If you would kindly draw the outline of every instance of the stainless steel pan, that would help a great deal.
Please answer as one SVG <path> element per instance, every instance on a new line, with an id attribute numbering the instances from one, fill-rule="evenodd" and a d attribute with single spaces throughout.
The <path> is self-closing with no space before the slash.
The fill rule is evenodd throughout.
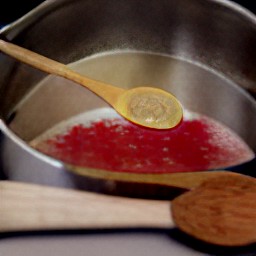
<path id="1" fill-rule="evenodd" d="M 164 76 L 143 78 L 139 82 L 134 75 L 133 84 L 156 80 L 153 84 L 173 92 L 187 108 L 214 118 L 227 125 L 243 138 L 256 153 L 256 103 L 248 91 L 256 91 L 256 19 L 254 15 L 230 1 L 190 0 L 122 0 L 118 1 L 106 0 L 97 1 L 87 0 L 59 0 L 57 1 L 47 1 L 17 21 L 1 30 L 0 37 L 56 60 L 67 64 L 92 55 L 110 51 L 140 51 L 157 55 L 171 57 L 171 67 L 163 65 L 163 70 L 172 74 L 172 81 L 167 84 Z M 55 77 L 50 78 L 54 89 L 38 95 L 22 107 L 22 103 L 47 75 L 39 71 L 18 62 L 4 54 L 0 54 L 0 97 L 1 155 L 0 159 L 1 177 L 10 179 L 56 186 L 84 189 L 114 193 L 123 189 L 124 194 L 140 196 L 138 183 L 132 191 L 124 188 L 126 184 L 81 176 L 74 173 L 63 163 L 48 157 L 32 149 L 28 144 L 30 140 L 57 123 L 79 113 L 105 106 L 104 102 L 88 91 L 69 84 L 68 82 Z M 232 170 L 255 175 L 256 168 L 255 160 L 242 166 L 232 166 Z M 156 66 L 147 62 L 142 65 L 145 70 L 151 71 Z M 127 82 L 122 85 L 128 88 L 132 83 Z M 118 83 L 110 77 L 108 82 Z M 152 194 L 160 192 L 158 187 Z M 95 76 L 100 76 L 100 72 L 96 72 Z M 62 83 L 64 87 L 57 87 Z M 179 62 L 186 63 L 180 66 Z"/>

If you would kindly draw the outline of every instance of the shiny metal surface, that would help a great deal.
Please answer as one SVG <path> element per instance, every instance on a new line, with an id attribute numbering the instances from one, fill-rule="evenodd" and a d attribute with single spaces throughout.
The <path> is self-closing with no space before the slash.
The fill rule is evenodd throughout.
<path id="1" fill-rule="evenodd" d="M 179 83 L 168 85 L 165 89 L 170 90 L 175 93 L 185 106 L 213 117 L 229 126 L 235 131 L 256 151 L 256 102 L 244 89 L 256 90 L 256 53 L 255 49 L 256 41 L 256 20 L 254 16 L 240 7 L 227 1 L 191 0 L 159 0 L 139 1 L 135 0 L 105 1 L 58 0 L 46 2 L 18 21 L 1 30 L 0 36 L 12 42 L 64 63 L 70 63 L 97 53 L 116 50 L 134 50 L 159 54 L 164 54 L 187 62 L 196 66 L 202 66 L 203 70 L 208 69 L 211 75 L 206 77 L 197 69 L 183 69 Z M 43 98 L 38 117 L 44 117 L 35 120 L 32 107 L 28 115 L 29 122 L 16 122 L 19 114 L 19 103 L 46 74 L 40 72 L 23 64 L 19 63 L 0 53 L 0 110 L 2 135 L 1 140 L 1 155 L 0 160 L 2 175 L 7 178 L 57 186 L 80 188 L 109 191 L 117 184 L 87 182 L 86 178 L 77 177 L 66 170 L 64 165 L 52 159 L 47 158 L 29 147 L 26 141 L 37 135 L 38 131 L 36 127 L 47 127 L 77 113 L 105 105 L 104 103 L 86 90 L 76 103 L 67 106 L 67 111 L 62 111 L 62 116 L 56 115 L 53 119 L 48 120 L 45 110 L 49 101 L 47 97 Z M 56 95 L 56 102 L 66 97 L 70 92 L 64 90 L 62 95 Z M 60 105 L 57 104 L 49 111 L 59 113 Z M 225 81 L 225 85 L 218 83 L 217 77 Z M 255 169 L 254 163 L 250 168 Z M 76 93 L 80 95 L 80 89 Z"/>

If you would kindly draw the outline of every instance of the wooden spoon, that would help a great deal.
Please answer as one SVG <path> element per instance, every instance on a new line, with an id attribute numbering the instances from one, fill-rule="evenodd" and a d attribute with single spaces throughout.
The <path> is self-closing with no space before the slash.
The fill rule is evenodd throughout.
<path id="1" fill-rule="evenodd" d="M 176 198 L 172 203 L 173 219 L 170 213 L 170 202 L 166 201 L 135 199 L 101 195 L 88 192 L 83 192 L 32 185 L 6 181 L 0 182 L 0 232 L 12 231 L 85 228 L 101 228 L 142 227 L 173 228 L 175 223 L 180 229 L 197 238 L 213 244 L 230 246 L 245 245 L 256 242 L 256 180 L 242 175 L 233 175 L 228 173 L 224 176 L 211 178 L 196 188 Z"/>
<path id="2" fill-rule="evenodd" d="M 178 100 L 171 94 L 161 89 L 150 87 L 138 87 L 127 90 L 108 84 L 85 77 L 71 70 L 65 65 L 18 46 L 0 39 L 0 50 L 5 53 L 15 58 L 20 61 L 45 72 L 60 76 L 75 82 L 89 89 L 110 104 L 117 112 L 130 121 L 143 126 L 158 129 L 165 129 L 177 126 L 182 119 L 183 113 L 182 107 Z"/>

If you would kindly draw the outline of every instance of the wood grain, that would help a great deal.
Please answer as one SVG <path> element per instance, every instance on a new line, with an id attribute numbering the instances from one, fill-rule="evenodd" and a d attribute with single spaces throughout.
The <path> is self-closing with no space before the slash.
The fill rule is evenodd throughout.
<path id="1" fill-rule="evenodd" d="M 43 186 L 21 183 L 6 181 L 0 181 L 0 232 L 14 231 L 35 230 L 89 228 L 141 227 L 155 227 L 164 228 L 173 227 L 173 224 L 170 213 L 170 201 L 164 201 L 135 199 L 107 196 L 94 193 L 47 187 Z"/>
<path id="2" fill-rule="evenodd" d="M 172 203 L 172 213 L 175 224 L 183 231 L 201 240 L 215 244 L 229 246 L 236 246 L 250 244 L 256 242 L 256 179 L 242 175 L 238 176 L 231 176 L 227 174 L 226 176 L 209 179 L 197 188 L 178 197 Z"/>

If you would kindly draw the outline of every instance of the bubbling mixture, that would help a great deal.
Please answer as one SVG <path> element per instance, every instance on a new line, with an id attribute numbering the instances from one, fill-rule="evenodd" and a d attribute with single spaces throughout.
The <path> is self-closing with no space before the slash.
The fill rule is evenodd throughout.
<path id="1" fill-rule="evenodd" d="M 122 109 L 121 113 L 126 114 L 123 116 L 128 116 L 129 120 L 146 127 L 154 128 L 159 129 L 163 129 L 172 128 L 179 124 L 181 120 L 183 115 L 182 106 L 174 96 L 162 90 L 156 88 L 148 87 L 141 87 L 134 90 L 128 90 L 119 100 L 119 105 Z"/>
<path id="2" fill-rule="evenodd" d="M 228 166 L 237 165 L 252 159 L 254 154 L 241 138 L 228 128 L 222 124 L 206 116 L 185 111 L 183 120 L 178 126 L 172 129 L 164 130 L 157 130 L 141 127 L 131 123 L 112 113 L 112 115 L 104 114 L 105 108 L 101 109 L 103 118 L 97 118 L 85 123 L 80 120 L 84 119 L 80 117 L 65 125 L 65 132 L 62 124 L 54 128 L 50 131 L 31 142 L 31 145 L 43 153 L 67 163 L 79 166 L 106 170 L 110 171 L 144 173 L 167 173 L 178 172 L 201 171 L 209 169 L 223 168 Z M 108 113 L 115 110 L 108 110 Z M 93 112 L 90 116 L 95 116 Z"/>
<path id="3" fill-rule="evenodd" d="M 154 95 L 145 93 L 142 95 L 136 95 L 132 98 L 129 106 L 131 114 L 131 116 L 135 118 L 136 119 L 142 119 L 146 121 L 144 122 L 151 123 L 152 121 L 159 122 L 164 121 L 168 119 L 169 113 L 170 111 L 171 113 L 171 104 L 168 103 L 172 103 L 169 99 L 158 95 Z"/>

